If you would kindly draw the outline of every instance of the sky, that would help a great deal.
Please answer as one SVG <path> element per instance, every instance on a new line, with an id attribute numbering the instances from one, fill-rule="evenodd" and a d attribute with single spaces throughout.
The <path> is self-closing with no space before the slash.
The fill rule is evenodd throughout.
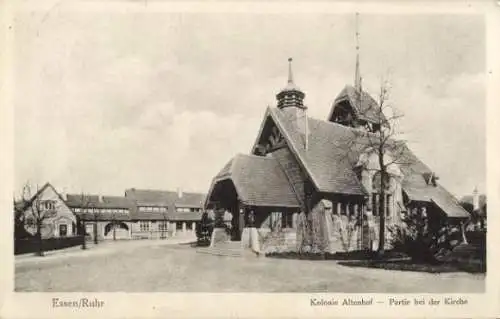
<path id="1" fill-rule="evenodd" d="M 305 103 L 312 117 L 326 119 L 333 100 L 346 84 L 353 84 L 355 60 L 355 14 L 160 13 L 134 12 L 73 12 L 56 8 L 48 12 L 27 12 L 17 15 L 15 21 L 15 87 L 14 134 L 15 192 L 27 181 L 40 184 L 50 181 L 61 192 L 83 192 L 121 195 L 128 187 L 206 192 L 214 175 L 237 153 L 248 153 L 251 149 L 267 106 L 276 106 L 275 94 L 287 84 L 287 57 L 293 57 L 294 82 L 306 93 Z M 476 185 L 480 191 L 485 191 L 485 31 L 483 17 L 470 15 L 365 15 L 360 16 L 360 61 L 364 89 L 376 97 L 382 78 L 390 82 L 389 103 L 405 114 L 400 124 L 411 149 L 440 177 L 440 182 L 457 196 L 470 193 Z"/>

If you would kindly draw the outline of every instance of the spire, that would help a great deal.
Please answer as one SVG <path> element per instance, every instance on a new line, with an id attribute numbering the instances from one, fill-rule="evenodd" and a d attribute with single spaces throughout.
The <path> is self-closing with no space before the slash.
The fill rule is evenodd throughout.
<path id="1" fill-rule="evenodd" d="M 278 108 L 293 107 L 304 108 L 303 101 L 305 94 L 297 87 L 293 81 L 292 64 L 292 59 L 291 56 L 288 60 L 288 68 L 289 66 L 288 75 L 288 81 L 286 87 L 281 90 L 277 95 L 278 104 Z"/>
<path id="2" fill-rule="evenodd" d="M 355 77 L 354 81 L 356 90 L 360 93 L 362 88 L 361 84 L 361 80 L 362 81 L 360 72 L 359 51 L 359 27 L 358 23 L 359 13 L 356 13 L 356 19 L 355 23 L 356 33 L 355 31 L 356 39 L 356 60 L 355 73 Z"/>

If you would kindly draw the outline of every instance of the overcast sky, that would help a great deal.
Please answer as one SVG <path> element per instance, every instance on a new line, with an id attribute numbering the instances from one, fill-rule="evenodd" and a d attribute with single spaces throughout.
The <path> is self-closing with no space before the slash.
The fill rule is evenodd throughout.
<path id="1" fill-rule="evenodd" d="M 275 95 L 286 83 L 288 56 L 293 57 L 295 82 L 306 94 L 305 101 L 313 118 L 326 119 L 333 100 L 345 84 L 353 84 L 355 56 L 354 15 L 287 14 L 145 13 L 74 13 L 52 10 L 49 14 L 32 12 L 17 16 L 15 27 L 16 41 L 15 152 L 15 191 L 27 180 L 41 184 L 48 180 L 60 191 L 122 194 L 126 188 L 177 189 L 206 192 L 212 178 L 235 153 L 248 153 L 255 139 L 266 107 L 275 105 Z M 360 17 L 361 70 L 364 88 L 375 96 L 383 75 L 391 82 L 390 102 L 406 114 L 400 126 L 408 133 L 409 147 L 441 177 L 440 182 L 456 195 L 470 193 L 476 184 L 480 191 L 485 191 L 485 43 L 484 20 L 479 16 L 406 15 L 375 16 L 366 14 Z"/>

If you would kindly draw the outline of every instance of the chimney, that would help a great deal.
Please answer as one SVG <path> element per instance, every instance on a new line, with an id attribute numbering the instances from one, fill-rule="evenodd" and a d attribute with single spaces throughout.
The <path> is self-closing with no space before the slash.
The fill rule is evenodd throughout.
<path id="1" fill-rule="evenodd" d="M 182 198 L 183 197 L 183 193 L 182 188 L 178 187 L 180 188 L 177 188 L 177 190 L 178 198 Z"/>
<path id="2" fill-rule="evenodd" d="M 475 187 L 473 193 L 473 210 L 475 211 L 479 210 L 479 194 L 477 188 L 478 187 Z"/>

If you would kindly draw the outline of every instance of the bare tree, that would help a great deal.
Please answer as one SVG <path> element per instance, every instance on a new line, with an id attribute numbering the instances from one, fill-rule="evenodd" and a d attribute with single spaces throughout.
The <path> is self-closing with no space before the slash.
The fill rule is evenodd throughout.
<path id="1" fill-rule="evenodd" d="M 365 155 L 369 161 L 371 156 L 375 156 L 377 164 L 375 167 L 365 167 L 364 169 L 371 170 L 373 178 L 370 184 L 373 182 L 377 192 L 379 200 L 375 204 L 376 207 L 372 207 L 372 193 L 368 197 L 368 209 L 378 208 L 379 224 L 379 243 L 377 251 L 379 256 L 384 255 L 386 228 L 386 219 L 385 210 L 387 206 L 387 188 L 390 182 L 390 177 L 389 170 L 392 165 L 409 165 L 411 160 L 408 158 L 406 150 L 406 141 L 400 138 L 402 133 L 397 130 L 398 120 L 404 116 L 399 113 L 388 103 L 389 95 L 389 85 L 387 81 L 382 81 L 378 97 L 378 103 L 366 103 L 364 94 L 361 89 L 356 90 L 356 97 L 357 109 L 363 118 L 369 118 L 369 121 L 359 121 L 355 123 L 357 128 L 350 130 L 353 133 L 348 135 L 347 142 L 348 158 L 352 161 L 358 162 L 354 165 L 359 165 L 360 156 Z"/>
<path id="2" fill-rule="evenodd" d="M 100 209 L 96 207 L 95 208 L 95 203 L 91 202 L 90 205 L 90 210 L 91 208 L 94 223 L 94 227 L 93 231 L 94 235 L 94 244 L 97 245 L 99 241 L 98 240 L 98 223 L 100 215 Z"/>
<path id="3" fill-rule="evenodd" d="M 81 227 L 83 232 L 83 236 L 82 249 L 87 249 L 86 244 L 86 220 L 88 219 L 88 215 L 87 215 L 90 204 L 90 196 L 85 194 L 82 192 L 80 195 L 79 208 L 81 212 L 80 218 L 81 222 Z"/>
<path id="4" fill-rule="evenodd" d="M 161 239 L 166 239 L 167 223 L 167 212 L 161 208 L 159 209 L 162 209 L 163 224 L 159 225 L 161 226 Z"/>
<path id="5" fill-rule="evenodd" d="M 32 187 L 29 182 L 26 182 L 23 188 L 21 200 L 22 204 L 21 205 L 25 217 L 25 221 L 30 227 L 34 227 L 35 237 L 37 244 L 37 250 L 35 254 L 39 256 L 44 256 L 42 233 L 42 230 L 45 225 L 46 220 L 55 216 L 56 212 L 55 207 L 55 203 L 51 201 L 45 201 L 40 198 L 40 189 L 38 185 L 36 187 L 36 192 L 32 193 Z"/>

